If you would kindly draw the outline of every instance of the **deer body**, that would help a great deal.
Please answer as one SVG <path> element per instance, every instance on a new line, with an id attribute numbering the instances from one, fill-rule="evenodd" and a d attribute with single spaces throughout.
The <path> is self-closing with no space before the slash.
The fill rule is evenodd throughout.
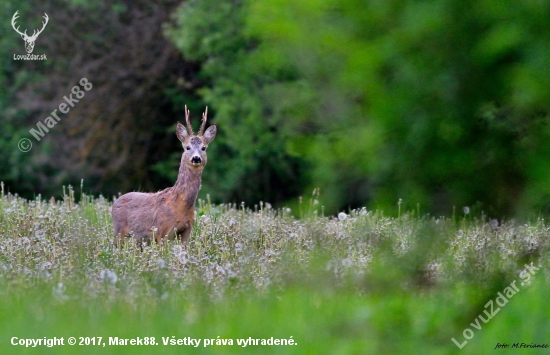
<path id="1" fill-rule="evenodd" d="M 179 121 L 176 128 L 176 133 L 184 148 L 184 152 L 182 156 L 177 180 L 174 186 L 155 193 L 148 193 L 132 192 L 121 196 L 113 203 L 112 214 L 114 225 L 115 243 L 118 239 L 122 244 L 126 236 L 133 236 L 138 244 L 149 242 L 154 238 L 159 245 L 163 239 L 180 238 L 184 244 L 193 230 L 196 199 L 201 186 L 202 172 L 207 161 L 206 150 L 209 143 L 214 139 L 217 132 L 217 125 L 212 125 L 204 132 L 207 110 L 203 115 L 203 120 L 199 134 L 195 136 L 189 122 L 189 113 L 186 108 L 186 117 L 189 133 Z"/>

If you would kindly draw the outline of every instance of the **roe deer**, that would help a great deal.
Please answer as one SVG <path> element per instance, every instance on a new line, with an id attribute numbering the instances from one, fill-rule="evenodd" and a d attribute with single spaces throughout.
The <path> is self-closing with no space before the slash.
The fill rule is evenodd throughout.
<path id="1" fill-rule="evenodd" d="M 155 193 L 130 192 L 119 197 L 114 203 L 112 209 L 112 216 L 114 224 L 115 245 L 118 239 L 122 245 L 126 236 L 133 236 L 137 243 L 148 242 L 155 238 L 157 243 L 161 243 L 164 238 L 172 239 L 179 236 L 183 245 L 191 233 L 194 223 L 194 215 L 196 198 L 201 187 L 201 177 L 204 167 L 207 162 L 206 149 L 216 136 L 218 126 L 212 125 L 204 132 L 207 116 L 207 107 L 202 117 L 202 123 L 198 134 L 194 135 L 189 118 L 189 112 L 185 106 L 187 129 L 178 121 L 176 128 L 176 134 L 184 149 L 181 161 L 177 180 L 174 186 Z"/>

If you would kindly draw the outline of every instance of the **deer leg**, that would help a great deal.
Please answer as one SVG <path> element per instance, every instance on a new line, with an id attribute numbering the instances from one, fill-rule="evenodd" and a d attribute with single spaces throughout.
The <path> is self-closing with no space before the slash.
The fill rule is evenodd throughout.
<path id="1" fill-rule="evenodd" d="M 193 229 L 193 223 L 191 222 L 189 226 L 182 230 L 181 234 L 180 235 L 180 240 L 184 249 L 186 249 L 185 246 L 187 240 L 191 234 Z"/>
<path id="2" fill-rule="evenodd" d="M 119 231 L 115 231 L 115 246 L 120 247 L 121 247 L 124 245 L 126 236 L 128 236 L 130 231 L 128 226 L 126 226 Z M 118 242 L 117 240 L 118 238 Z"/>
<path id="3" fill-rule="evenodd" d="M 163 238 L 169 233 L 166 233 L 163 229 L 159 229 L 157 234 L 155 231 L 154 236 L 154 237 L 156 241 L 157 245 L 161 245 L 163 241 Z"/>

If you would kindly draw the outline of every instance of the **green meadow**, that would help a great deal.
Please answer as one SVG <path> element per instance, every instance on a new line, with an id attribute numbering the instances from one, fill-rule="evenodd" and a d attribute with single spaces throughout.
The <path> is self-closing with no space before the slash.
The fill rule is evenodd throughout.
<path id="1" fill-rule="evenodd" d="M 274 209 L 268 202 L 249 206 L 198 201 L 195 228 L 186 249 L 175 241 L 138 247 L 129 240 L 120 250 L 113 246 L 111 200 L 79 194 L 68 188 L 62 201 L 28 200 L 3 192 L 0 201 L 0 341 L 3 354 L 67 354 L 170 353 L 231 354 L 479 354 L 492 353 L 497 344 L 509 344 L 501 353 L 547 353 L 547 349 L 513 349 L 513 345 L 550 343 L 550 326 L 548 254 L 550 225 L 541 217 L 522 224 L 513 220 L 503 221 L 457 212 L 449 218 L 421 214 L 417 211 L 401 211 L 394 218 L 365 208 L 343 212 L 336 216 L 325 216 L 317 194 L 293 208 Z M 25 339 L 48 339 L 62 338 L 65 345 L 26 347 Z M 74 337 L 78 344 L 68 345 L 68 338 Z M 157 345 L 131 345 L 132 341 Z"/>

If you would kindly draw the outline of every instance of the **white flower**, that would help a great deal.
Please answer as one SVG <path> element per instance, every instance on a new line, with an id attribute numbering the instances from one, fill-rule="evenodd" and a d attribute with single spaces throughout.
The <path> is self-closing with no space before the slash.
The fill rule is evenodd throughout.
<path id="1" fill-rule="evenodd" d="M 212 208 L 209 212 L 209 214 L 215 216 L 220 214 L 220 210 L 219 209 L 214 207 L 215 208 Z"/>
<path id="2" fill-rule="evenodd" d="M 466 216 L 467 215 L 470 213 L 470 208 L 468 206 L 464 206 L 466 207 L 463 207 L 463 212 Z"/>
<path id="3" fill-rule="evenodd" d="M 117 280 L 117 276 L 115 272 L 111 270 L 102 270 L 100 273 L 100 278 L 103 280 L 112 284 L 115 284 Z"/>
<path id="4" fill-rule="evenodd" d="M 65 296 L 65 291 L 66 287 L 61 283 L 62 282 L 58 283 L 57 287 L 54 287 L 52 291 L 53 291 L 54 296 L 61 300 L 66 300 L 69 298 L 66 294 Z"/>
<path id="5" fill-rule="evenodd" d="M 336 261 L 334 260 L 330 260 L 327 264 L 326 270 L 329 271 L 334 270 L 336 272 L 338 269 L 338 265 Z"/>
<path id="6" fill-rule="evenodd" d="M 264 254 L 267 258 L 268 257 L 279 255 L 279 252 L 274 251 L 270 249 L 266 249 L 264 252 Z"/>
<path id="7" fill-rule="evenodd" d="M 343 221 L 347 219 L 347 214 L 343 213 L 345 212 L 340 212 L 338 215 L 338 219 L 341 221 Z"/>
<path id="8" fill-rule="evenodd" d="M 187 257 L 186 258 L 186 254 L 182 252 L 177 255 L 176 256 L 182 265 L 186 265 L 189 261 Z"/>
<path id="9" fill-rule="evenodd" d="M 164 259 L 160 258 L 158 260 L 158 264 L 159 268 L 164 268 L 166 267 L 166 263 Z"/>
<path id="10" fill-rule="evenodd" d="M 182 252 L 183 251 L 183 247 L 180 245 L 174 245 L 172 249 L 173 254 L 176 255 Z"/>
<path id="11" fill-rule="evenodd" d="M 351 259 L 347 258 L 346 258 L 342 260 L 342 266 L 343 266 L 347 268 L 351 267 L 353 263 Z"/>

